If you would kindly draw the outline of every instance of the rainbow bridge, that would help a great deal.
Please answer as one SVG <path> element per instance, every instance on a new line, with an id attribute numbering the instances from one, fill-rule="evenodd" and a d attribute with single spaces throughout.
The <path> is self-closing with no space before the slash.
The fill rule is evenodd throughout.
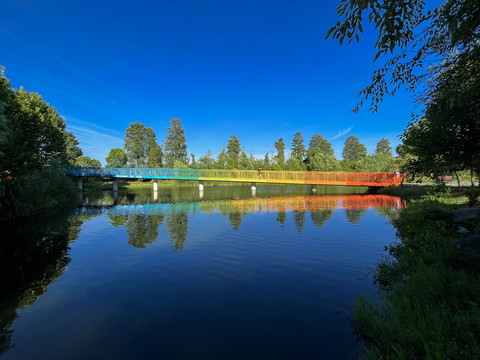
<path id="1" fill-rule="evenodd" d="M 310 171 L 286 171 L 252 170 L 178 169 L 156 168 L 120 168 L 110 167 L 106 168 L 96 167 L 68 167 L 65 175 L 77 177 L 80 190 L 82 177 L 105 177 L 114 179 L 114 191 L 118 189 L 118 179 L 154 179 L 154 190 L 158 190 L 156 180 L 184 180 L 199 181 L 199 189 L 203 191 L 203 181 L 238 182 L 247 182 L 252 184 L 253 191 L 257 183 L 268 183 L 289 184 L 312 185 L 312 190 L 317 185 L 355 186 L 372 187 L 381 187 L 402 185 L 406 175 L 382 172 L 332 172 Z"/>

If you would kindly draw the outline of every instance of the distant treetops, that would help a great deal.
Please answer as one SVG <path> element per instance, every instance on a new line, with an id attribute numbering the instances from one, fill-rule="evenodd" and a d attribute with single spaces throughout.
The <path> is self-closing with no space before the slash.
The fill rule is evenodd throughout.
<path id="1" fill-rule="evenodd" d="M 126 130 L 124 140 L 124 148 L 112 148 L 106 159 L 106 167 L 150 167 L 214 169 L 236 169 L 293 170 L 302 171 L 306 170 L 319 171 L 384 171 L 389 172 L 398 170 L 399 160 L 392 155 L 392 149 L 387 139 L 381 139 L 374 154 L 368 156 L 366 146 L 361 144 L 357 136 L 351 136 L 346 139 L 342 155 L 343 161 L 336 160 L 332 145 L 320 134 L 313 135 L 307 149 L 301 132 L 295 133 L 292 141 L 290 154 L 286 158 L 285 151 L 285 143 L 283 138 L 279 138 L 275 143 L 276 152 L 268 153 L 261 159 L 255 157 L 252 152 L 247 155 L 237 136 L 232 134 L 225 148 L 221 148 L 216 158 L 213 158 L 210 150 L 204 155 L 199 158 L 187 151 L 187 143 L 183 126 L 181 119 L 175 117 L 170 120 L 167 134 L 161 145 L 157 143 L 155 131 L 138 122 L 131 123 Z M 90 161 L 91 166 L 99 166 L 94 164 Z M 79 159 L 85 161 L 85 156 Z"/>

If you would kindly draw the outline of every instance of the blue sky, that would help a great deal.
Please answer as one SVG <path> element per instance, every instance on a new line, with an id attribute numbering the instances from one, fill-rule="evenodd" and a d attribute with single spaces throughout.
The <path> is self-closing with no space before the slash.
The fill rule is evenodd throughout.
<path id="1" fill-rule="evenodd" d="M 355 93 L 369 83 L 373 69 L 383 63 L 373 64 L 375 34 L 368 30 L 360 42 L 341 47 L 337 41 L 324 39 L 326 32 L 337 20 L 335 9 L 339 1 L 120 1 L 63 1 L 1 0 L 2 20 L 0 24 L 0 60 L 13 87 L 38 92 L 65 117 L 69 129 L 75 133 L 85 154 L 103 162 L 111 147 L 122 147 L 125 130 L 131 122 L 139 121 L 154 129 L 160 145 L 167 132 L 166 128 L 171 117 L 181 117 L 186 133 L 188 150 L 200 158 L 209 148 L 215 156 L 233 134 L 237 135 L 246 151 L 261 156 L 275 150 L 273 143 L 282 136 L 289 149 L 294 133 L 301 130 L 307 146 L 312 134 L 320 133 L 333 144 L 336 155 L 340 159 L 345 138 L 356 134 L 372 153 L 378 141 L 384 136 L 395 146 L 412 113 L 418 110 L 409 94 L 401 91 L 394 98 L 386 98 L 378 113 L 372 115 L 365 106 L 357 115 L 351 113 L 359 99 Z"/>

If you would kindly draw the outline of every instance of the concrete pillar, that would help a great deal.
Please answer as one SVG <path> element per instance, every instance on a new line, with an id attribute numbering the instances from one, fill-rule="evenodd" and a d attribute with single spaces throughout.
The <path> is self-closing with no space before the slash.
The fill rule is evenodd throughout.
<path id="1" fill-rule="evenodd" d="M 256 191 L 256 183 L 252 182 L 251 187 L 252 191 Z"/>
<path id="2" fill-rule="evenodd" d="M 312 184 L 311 187 L 312 194 L 315 194 L 317 189 L 316 188 L 316 184 Z"/>
<path id="3" fill-rule="evenodd" d="M 203 181 L 199 181 L 199 191 L 202 192 L 203 192 L 204 188 L 204 186 Z"/>
<path id="4" fill-rule="evenodd" d="M 82 191 L 82 179 L 83 178 L 79 177 L 77 179 L 77 186 L 78 190 Z"/>
<path id="5" fill-rule="evenodd" d="M 159 180 L 155 179 L 153 181 L 153 188 L 154 192 L 157 192 L 158 190 L 158 181 Z"/>
<path id="6" fill-rule="evenodd" d="M 204 192 L 205 191 L 201 190 L 199 192 L 199 199 L 200 201 L 203 200 L 204 196 Z"/>
<path id="7" fill-rule="evenodd" d="M 158 200 L 158 191 L 154 190 L 154 195 L 153 193 L 154 197 L 153 195 L 154 201 L 155 202 L 159 201 Z"/>
<path id="8" fill-rule="evenodd" d="M 114 205 L 117 205 L 118 203 L 118 191 L 114 191 L 113 194 L 114 201 Z"/>
<path id="9" fill-rule="evenodd" d="M 119 180 L 115 179 L 113 181 L 113 191 L 116 192 L 118 191 L 118 181 Z"/>

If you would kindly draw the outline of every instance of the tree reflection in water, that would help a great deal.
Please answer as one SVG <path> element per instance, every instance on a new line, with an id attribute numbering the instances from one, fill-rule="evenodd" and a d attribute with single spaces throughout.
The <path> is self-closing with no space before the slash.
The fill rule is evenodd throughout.
<path id="1" fill-rule="evenodd" d="M 164 220 L 164 214 L 157 214 L 155 215 L 130 215 L 126 223 L 126 230 L 128 237 L 128 243 L 133 246 L 137 248 L 146 248 L 146 245 L 154 243 L 158 236 L 158 229 Z"/>
<path id="2" fill-rule="evenodd" d="M 166 215 L 166 219 L 165 224 L 167 231 L 170 237 L 170 240 L 174 245 L 173 251 L 177 251 L 182 250 L 184 247 L 186 242 L 188 230 L 188 213 L 175 212 L 171 212 Z"/>
<path id="3" fill-rule="evenodd" d="M 318 227 L 321 228 L 324 226 L 333 215 L 333 210 L 327 209 L 322 209 L 318 210 L 310 210 L 310 216 L 313 224 Z"/>
<path id="4" fill-rule="evenodd" d="M 68 254 L 70 249 L 69 244 L 77 238 L 82 223 L 101 213 L 101 211 L 90 211 L 86 212 L 79 212 L 71 217 L 66 213 L 51 213 L 39 215 L 28 221 L 8 227 L 4 226 L 1 231 L 0 238 L 0 356 L 13 346 L 11 338 L 13 332 L 11 328 L 12 324 L 17 317 L 17 310 L 33 305 L 37 298 L 46 292 L 48 286 L 54 282 L 62 274 L 70 260 Z"/>
<path id="5" fill-rule="evenodd" d="M 306 212 L 303 210 L 294 210 L 293 212 L 294 222 L 298 232 L 302 232 L 302 230 L 305 224 L 306 218 Z"/>
<path id="6" fill-rule="evenodd" d="M 172 243 L 174 252 L 183 249 L 186 244 L 188 232 L 188 217 L 193 216 L 197 213 L 205 213 L 209 214 L 218 213 L 229 223 L 233 230 L 239 230 L 242 223 L 249 213 L 277 213 L 276 222 L 284 227 L 288 211 L 292 213 L 295 226 L 298 232 L 302 232 L 306 222 L 306 216 L 308 211 L 313 225 L 322 228 L 334 214 L 335 209 L 344 209 L 348 221 L 353 225 L 358 223 L 369 208 L 374 208 L 384 216 L 390 215 L 398 208 L 405 206 L 405 202 L 399 198 L 382 195 L 309 195 L 305 196 L 297 196 L 262 198 L 254 198 L 214 201 L 161 203 L 149 204 L 138 204 L 105 208 L 111 224 L 116 227 L 126 226 L 129 244 L 138 248 L 144 248 L 149 244 L 153 244 L 158 237 L 160 225 L 164 225 Z"/>

